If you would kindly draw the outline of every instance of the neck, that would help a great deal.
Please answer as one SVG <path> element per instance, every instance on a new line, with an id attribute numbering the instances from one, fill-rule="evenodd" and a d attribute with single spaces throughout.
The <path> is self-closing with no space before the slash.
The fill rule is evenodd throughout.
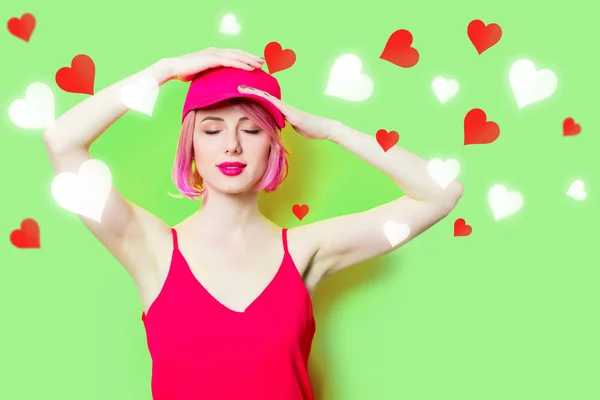
<path id="1" fill-rule="evenodd" d="M 193 217 L 195 225 L 201 230 L 210 230 L 211 236 L 231 238 L 235 236 L 246 237 L 252 231 L 264 222 L 264 218 L 260 212 L 258 206 L 258 193 L 252 192 L 236 194 L 226 194 L 213 190 L 209 190 L 206 203 L 202 207 Z"/>

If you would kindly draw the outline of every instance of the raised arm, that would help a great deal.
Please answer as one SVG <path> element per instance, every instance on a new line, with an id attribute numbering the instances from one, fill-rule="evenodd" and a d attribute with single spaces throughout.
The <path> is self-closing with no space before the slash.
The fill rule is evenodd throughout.
<path id="1" fill-rule="evenodd" d="M 49 156 L 56 173 L 67 172 L 77 172 L 82 164 L 90 158 L 89 149 L 93 142 L 101 135 L 118 119 L 129 110 L 120 99 L 120 92 L 125 86 L 143 76 L 153 78 L 160 85 L 174 79 L 189 81 L 197 74 L 207 69 L 222 66 L 239 68 L 249 70 L 262 67 L 263 61 L 260 57 L 238 50 L 216 49 L 211 48 L 174 58 L 162 59 L 143 70 L 106 88 L 73 107 L 56 121 L 53 127 L 44 133 L 44 139 Z M 160 242 L 166 238 L 170 238 L 170 227 L 158 218 L 125 199 L 112 187 L 105 206 L 101 222 L 83 216 L 79 217 L 93 234 L 129 272 L 136 281 L 148 275 L 146 271 L 154 265 L 156 258 L 155 250 Z"/>
<path id="2" fill-rule="evenodd" d="M 430 175 L 428 169 L 428 161 L 398 145 L 394 146 L 384 153 L 375 137 L 357 130 L 335 121 L 331 126 L 329 139 L 343 147 L 388 175 L 404 194 L 397 199 L 368 210 L 332 218 L 299 227 L 296 234 L 315 249 L 314 267 L 324 277 L 367 260 L 384 255 L 403 246 L 446 217 L 457 204 L 463 193 L 463 184 L 455 179 L 442 187 Z"/>
<path id="3" fill-rule="evenodd" d="M 120 99 L 120 93 L 123 87 L 133 82 L 143 75 L 153 78 L 161 85 L 170 80 L 172 75 L 169 60 L 163 59 L 145 69 L 110 86 L 89 97 L 66 112 L 55 122 L 54 127 L 44 132 L 44 140 L 51 163 L 56 173 L 69 172 L 76 173 L 84 162 L 90 159 L 89 149 L 92 144 L 118 119 L 129 110 Z M 151 249 L 168 228 L 161 220 L 123 198 L 113 186 L 105 205 L 101 223 L 80 215 L 81 220 L 92 233 L 130 273 L 134 279 L 141 278 L 142 271 L 151 267 L 154 259 Z"/>
<path id="4" fill-rule="evenodd" d="M 388 175 L 398 186 L 404 194 L 397 199 L 365 211 L 336 217 L 289 229 L 289 237 L 292 246 L 299 243 L 305 252 L 311 256 L 311 269 L 318 280 L 348 267 L 388 253 L 401 247 L 446 217 L 457 204 L 462 195 L 464 185 L 455 179 L 441 186 L 429 173 L 428 161 L 397 145 L 384 152 L 375 137 L 349 127 L 338 121 L 313 115 L 299 110 L 268 94 L 254 88 L 240 88 L 239 91 L 250 92 L 268 99 L 281 110 L 286 119 L 299 134 L 309 139 L 327 139 L 343 147 Z"/>

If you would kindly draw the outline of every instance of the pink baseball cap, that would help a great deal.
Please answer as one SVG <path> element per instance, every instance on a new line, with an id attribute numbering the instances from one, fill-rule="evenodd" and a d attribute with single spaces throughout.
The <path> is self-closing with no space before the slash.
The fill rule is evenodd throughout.
<path id="1" fill-rule="evenodd" d="M 192 80 L 186 96 L 183 109 L 182 123 L 189 111 L 210 106 L 222 101 L 234 98 L 248 98 L 254 100 L 263 106 L 274 118 L 280 130 L 285 127 L 285 118 L 276 106 L 268 100 L 255 94 L 238 92 L 238 86 L 245 85 L 268 93 L 281 100 L 281 89 L 279 83 L 273 76 L 258 67 L 251 71 L 230 67 L 219 67 L 206 70 L 195 76 Z"/>

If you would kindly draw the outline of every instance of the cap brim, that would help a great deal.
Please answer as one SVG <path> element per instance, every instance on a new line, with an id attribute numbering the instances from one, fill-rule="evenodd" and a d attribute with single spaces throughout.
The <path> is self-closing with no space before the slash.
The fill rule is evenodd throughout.
<path id="1" fill-rule="evenodd" d="M 208 107 L 223 101 L 235 98 L 248 98 L 254 100 L 264 107 L 274 118 L 278 127 L 282 130 L 285 126 L 285 118 L 279 109 L 271 102 L 263 97 L 254 94 L 248 93 L 234 92 L 236 93 L 220 93 L 218 94 L 205 96 L 197 101 L 189 110 Z"/>

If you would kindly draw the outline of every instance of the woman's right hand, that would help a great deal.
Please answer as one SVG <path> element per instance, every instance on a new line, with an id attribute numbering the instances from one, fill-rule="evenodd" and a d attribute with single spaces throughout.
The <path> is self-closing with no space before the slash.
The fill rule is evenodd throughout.
<path id="1" fill-rule="evenodd" d="M 207 49 L 177 57 L 168 59 L 171 70 L 172 78 L 185 82 L 191 81 L 194 76 L 201 72 L 209 69 L 223 66 L 243 69 L 251 71 L 257 68 L 262 68 L 265 59 L 240 50 L 234 49 L 227 49 L 207 48 Z"/>

